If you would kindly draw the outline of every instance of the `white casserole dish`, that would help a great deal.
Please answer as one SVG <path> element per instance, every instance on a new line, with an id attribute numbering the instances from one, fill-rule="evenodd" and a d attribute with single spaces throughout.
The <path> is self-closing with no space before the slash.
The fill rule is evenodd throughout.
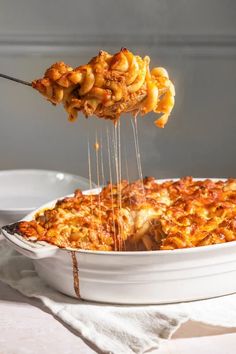
<path id="1" fill-rule="evenodd" d="M 82 299 L 100 302 L 123 304 L 151 304 L 170 303 L 203 299 L 224 295 L 236 292 L 236 241 L 232 242 L 202 247 L 175 250 L 131 252 L 114 252 L 75 250 L 79 271 L 79 277 L 80 295 Z M 69 249 L 61 249 L 55 246 L 44 243 L 33 243 L 16 234 L 6 226 L 1 229 L 7 241 L 18 251 L 24 255 L 33 259 L 36 270 L 41 278 L 54 288 L 69 296 L 76 297 L 74 286 L 71 253 Z M 22 220 L 32 220 L 36 212 L 42 209 L 54 207 L 55 201 L 44 205 L 36 211 L 27 216 Z"/>

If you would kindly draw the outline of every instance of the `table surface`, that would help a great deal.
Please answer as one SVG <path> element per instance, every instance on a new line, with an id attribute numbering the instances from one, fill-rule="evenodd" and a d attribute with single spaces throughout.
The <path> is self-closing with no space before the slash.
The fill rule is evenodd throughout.
<path id="1" fill-rule="evenodd" d="M 27 298 L 0 281 L 0 354 L 72 354 L 76 353 L 85 354 L 99 353 L 96 348 L 87 343 L 68 327 L 53 316 L 42 304 L 39 300 Z M 232 330 L 216 327 L 208 326 L 191 322 L 187 322 L 177 331 L 172 339 L 168 341 L 164 341 L 160 349 L 148 353 L 157 354 L 223 354 L 235 354 L 236 340 L 236 330 Z"/>

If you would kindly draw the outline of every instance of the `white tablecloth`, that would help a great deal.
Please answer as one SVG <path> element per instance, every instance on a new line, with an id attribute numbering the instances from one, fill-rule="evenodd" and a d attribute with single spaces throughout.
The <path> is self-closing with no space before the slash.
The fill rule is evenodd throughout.
<path id="1" fill-rule="evenodd" d="M 34 299 L 30 299 L 23 296 L 0 281 L 0 354 L 72 354 L 76 353 L 83 354 L 89 354 L 96 353 L 95 349 L 90 346 L 75 334 L 67 327 L 52 316 L 43 306 L 40 302 Z M 188 322 L 181 327 L 175 334 L 172 340 L 163 343 L 162 347 L 158 350 L 152 352 L 152 354 L 190 354 L 235 354 L 236 342 L 236 333 L 216 327 L 210 327 L 200 324 Z"/>

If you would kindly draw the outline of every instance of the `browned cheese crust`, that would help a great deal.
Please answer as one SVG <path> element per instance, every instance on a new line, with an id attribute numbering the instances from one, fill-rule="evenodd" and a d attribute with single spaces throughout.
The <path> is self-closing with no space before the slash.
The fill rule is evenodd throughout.
<path id="1" fill-rule="evenodd" d="M 74 196 L 58 201 L 53 209 L 45 210 L 36 215 L 35 220 L 20 222 L 18 226 L 20 233 L 31 240 L 44 241 L 65 248 L 109 251 L 114 250 L 169 250 L 201 246 L 232 241 L 236 240 L 236 180 L 230 178 L 225 182 L 221 181 L 215 182 L 211 180 L 194 181 L 190 176 L 176 181 L 169 181 L 162 183 L 156 183 L 154 179 L 150 177 L 130 184 L 125 180 L 117 185 L 108 184 L 98 195 L 83 195 L 81 191 L 76 191 Z"/>

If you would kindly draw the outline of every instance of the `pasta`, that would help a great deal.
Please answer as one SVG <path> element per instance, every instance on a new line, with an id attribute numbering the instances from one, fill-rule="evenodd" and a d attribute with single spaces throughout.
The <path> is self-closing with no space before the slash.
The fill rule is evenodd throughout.
<path id="1" fill-rule="evenodd" d="M 74 69 L 63 62 L 58 62 L 52 65 L 45 73 L 44 78 L 32 81 L 32 86 L 47 98 L 51 103 L 56 104 L 62 103 L 67 111 L 70 121 L 74 121 L 81 110 L 86 117 L 94 115 L 98 117 L 112 120 L 116 122 L 122 113 L 129 112 L 135 115 L 139 114 L 144 115 L 152 111 L 162 115 L 155 122 L 158 127 L 164 127 L 173 108 L 174 104 L 175 89 L 173 84 L 169 78 L 167 71 L 163 68 L 157 67 L 151 70 L 149 68 L 150 59 L 147 55 L 143 58 L 133 54 L 125 48 L 113 55 L 101 50 L 98 55 L 91 60 L 87 65 L 80 66 Z"/>
<path id="2" fill-rule="evenodd" d="M 83 195 L 81 191 L 77 190 L 74 196 L 58 201 L 53 209 L 45 210 L 37 214 L 34 220 L 20 222 L 17 227 L 21 235 L 30 239 L 44 241 L 63 247 L 77 249 L 102 250 L 108 251 L 117 250 L 169 250 L 217 244 L 236 240 L 236 180 L 231 179 L 215 182 L 211 180 L 194 181 L 190 176 L 176 181 L 169 181 L 162 183 L 157 183 L 151 176 L 132 183 L 123 180 L 119 185 L 108 184 L 98 195 Z"/>

